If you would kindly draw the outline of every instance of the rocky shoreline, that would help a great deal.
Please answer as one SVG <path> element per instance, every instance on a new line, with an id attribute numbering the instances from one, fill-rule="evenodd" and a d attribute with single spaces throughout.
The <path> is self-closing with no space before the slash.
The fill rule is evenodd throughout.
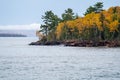
<path id="1" fill-rule="evenodd" d="M 97 47 L 101 46 L 112 47 L 120 47 L 120 41 L 101 41 L 97 42 L 89 41 L 73 41 L 75 40 L 71 41 L 73 40 L 69 40 L 67 41 L 51 41 L 43 42 L 39 41 L 30 43 L 29 45 L 62 45 L 67 46 L 80 47 Z"/>

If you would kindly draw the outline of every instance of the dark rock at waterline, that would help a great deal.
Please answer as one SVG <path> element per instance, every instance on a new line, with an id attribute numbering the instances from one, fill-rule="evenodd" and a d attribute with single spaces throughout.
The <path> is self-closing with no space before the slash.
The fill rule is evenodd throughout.
<path id="1" fill-rule="evenodd" d="M 38 41 L 37 42 L 33 42 L 28 45 L 60 45 L 62 43 L 58 41 L 48 41 L 44 42 Z"/>
<path id="2" fill-rule="evenodd" d="M 101 46 L 114 47 L 120 47 L 120 41 L 101 41 L 97 42 L 91 41 L 73 41 L 75 40 L 71 41 L 69 40 L 67 41 L 61 41 L 63 42 L 59 41 L 49 41 L 43 42 L 39 41 L 30 43 L 29 45 L 59 45 L 63 44 L 64 46 L 68 46 L 81 47 L 97 47 Z"/>
<path id="3" fill-rule="evenodd" d="M 28 45 L 41 45 L 40 41 L 36 41 L 38 42 L 32 42 Z"/>
<path id="4" fill-rule="evenodd" d="M 46 41 L 44 45 L 60 45 L 62 43 L 58 41 L 48 41 L 47 43 Z"/>
<path id="5" fill-rule="evenodd" d="M 67 46 L 71 46 L 84 47 L 97 47 L 101 46 L 112 47 L 120 47 L 120 42 L 118 41 L 101 41 L 97 42 L 91 41 L 81 41 L 83 42 L 77 41 L 67 41 L 67 43 L 66 41 L 64 45 Z"/>

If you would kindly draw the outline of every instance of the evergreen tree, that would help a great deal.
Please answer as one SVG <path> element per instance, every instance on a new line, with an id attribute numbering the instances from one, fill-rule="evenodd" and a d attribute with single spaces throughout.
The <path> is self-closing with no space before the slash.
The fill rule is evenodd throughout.
<path id="1" fill-rule="evenodd" d="M 75 16 L 73 10 L 71 8 L 67 8 L 69 9 L 65 10 L 65 13 L 62 14 L 62 21 L 66 21 L 75 19 Z M 77 16 L 76 15 L 76 17 L 77 17 Z"/>
<path id="2" fill-rule="evenodd" d="M 85 15 L 89 14 L 93 12 L 98 13 L 104 10 L 102 9 L 103 7 L 103 3 L 101 2 L 97 2 L 94 6 L 90 6 L 86 11 L 84 15 Z"/>

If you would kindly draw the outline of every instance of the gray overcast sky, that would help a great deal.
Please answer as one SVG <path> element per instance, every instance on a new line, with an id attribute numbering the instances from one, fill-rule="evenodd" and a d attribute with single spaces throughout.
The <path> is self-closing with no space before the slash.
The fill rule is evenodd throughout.
<path id="1" fill-rule="evenodd" d="M 42 23 L 41 17 L 44 13 L 44 12 L 48 10 L 52 10 L 53 12 L 59 16 L 63 13 L 65 9 L 70 8 L 72 8 L 75 13 L 78 13 L 78 15 L 83 15 L 83 14 L 88 7 L 93 5 L 97 2 L 103 2 L 104 4 L 104 9 L 107 9 L 112 6 L 120 6 L 120 0 L 0 0 L 0 26 L 11 25 L 21 25 L 37 23 L 38 24 Z"/>

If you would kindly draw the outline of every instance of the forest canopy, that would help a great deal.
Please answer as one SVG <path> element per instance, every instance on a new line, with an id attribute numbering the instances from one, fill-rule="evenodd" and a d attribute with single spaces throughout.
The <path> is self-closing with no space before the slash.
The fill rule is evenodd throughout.
<path id="1" fill-rule="evenodd" d="M 93 42 L 99 41 L 103 41 L 120 40 L 120 6 L 111 7 L 107 10 L 104 10 L 103 8 L 103 4 L 102 2 L 98 2 L 94 5 L 89 7 L 84 14 L 84 16 L 83 17 L 79 17 L 81 16 L 75 14 L 71 8 L 66 9 L 64 13 L 62 14 L 61 15 L 62 18 L 60 18 L 55 14 L 51 11 L 46 11 L 44 15 L 42 17 L 44 24 L 43 23 L 40 27 L 40 31 L 39 32 L 44 36 L 41 39 L 41 41 L 57 41 L 74 40 L 85 41 L 83 40 L 91 41 L 95 41 Z"/>

